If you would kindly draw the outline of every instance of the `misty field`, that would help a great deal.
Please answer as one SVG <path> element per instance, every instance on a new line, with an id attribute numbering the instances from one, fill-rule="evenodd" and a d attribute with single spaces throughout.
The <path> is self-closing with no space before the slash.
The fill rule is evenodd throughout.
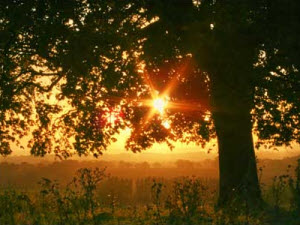
<path id="1" fill-rule="evenodd" d="M 150 164 L 146 162 L 141 163 L 127 162 L 100 162 L 94 161 L 88 162 L 66 161 L 35 165 L 27 163 L 16 164 L 10 163 L 0 163 L 1 172 L 0 213 L 0 224 L 112 224 L 128 225 L 173 224 L 181 225 L 212 224 L 218 225 L 249 224 L 299 224 L 300 201 L 299 178 L 299 171 L 296 158 L 277 161 L 267 160 L 260 168 L 260 177 L 263 196 L 265 202 L 257 206 L 257 210 L 250 210 L 246 202 L 241 206 L 229 205 L 222 209 L 217 206 L 218 195 L 217 190 L 218 185 L 217 170 L 213 170 L 214 161 L 208 161 L 200 163 L 183 160 L 167 165 L 156 163 Z M 198 171 L 212 171 L 205 176 Z M 247 188 L 244 186 L 244 193 L 247 194 Z"/>

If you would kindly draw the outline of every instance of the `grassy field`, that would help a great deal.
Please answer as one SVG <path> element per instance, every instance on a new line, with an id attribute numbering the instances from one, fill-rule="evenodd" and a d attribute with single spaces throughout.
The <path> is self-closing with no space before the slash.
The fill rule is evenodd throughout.
<path id="1" fill-rule="evenodd" d="M 56 181 L 45 178 L 40 179 L 37 188 L 25 190 L 19 186 L 2 187 L 0 197 L 0 224 L 124 224 L 158 224 L 191 224 L 225 224 L 300 224 L 299 209 L 299 180 L 289 175 L 274 177 L 272 183 L 262 187 L 265 205 L 257 207 L 257 210 L 249 210 L 246 203 L 238 207 L 231 205 L 221 209 L 216 208 L 217 192 L 217 180 L 192 177 L 162 178 L 156 177 L 141 178 L 137 179 L 113 177 L 107 175 L 105 169 L 93 168 L 82 168 L 76 171 L 75 176 L 63 185 Z"/>

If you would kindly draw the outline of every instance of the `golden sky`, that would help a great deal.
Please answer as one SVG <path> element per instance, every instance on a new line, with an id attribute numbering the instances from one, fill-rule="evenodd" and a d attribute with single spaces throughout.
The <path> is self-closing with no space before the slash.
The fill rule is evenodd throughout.
<path id="1" fill-rule="evenodd" d="M 196 152 L 209 152 L 208 158 L 211 158 L 211 156 L 217 157 L 217 140 L 212 140 L 203 148 L 192 143 L 188 145 L 181 143 L 173 143 L 175 147 L 172 152 L 166 144 L 156 144 L 151 148 L 137 154 L 153 153 L 168 154 L 176 154 Z M 148 103 L 150 108 L 146 120 L 149 120 L 155 113 L 159 113 L 164 118 L 164 109 L 168 107 L 168 99 L 168 93 L 172 88 L 175 85 L 171 82 L 169 86 L 163 93 L 159 94 L 153 88 L 152 95 L 152 100 Z M 263 147 L 255 153 L 259 156 L 271 158 L 279 158 L 297 155 L 300 154 L 300 144 L 293 144 L 291 148 L 289 147 L 277 147 L 278 150 L 270 149 L 266 149 Z M 112 143 L 104 154 L 118 154 L 122 153 L 127 152 L 124 147 L 126 140 L 130 134 L 130 129 L 125 129 L 119 134 L 114 137 L 118 140 L 114 143 Z M 29 155 L 30 153 L 29 149 L 22 150 L 13 144 L 13 155 Z M 54 89 L 48 101 L 53 104 L 59 104 L 58 100 L 54 97 L 58 90 Z M 167 119 L 163 121 L 163 125 L 168 129 L 173 124 L 170 124 Z M 60 102 L 60 104 L 64 105 L 66 110 L 69 108 L 66 102 Z M 254 141 L 257 139 L 254 135 Z M 29 137 L 25 138 L 25 142 Z"/>
<path id="2" fill-rule="evenodd" d="M 104 155 L 113 154 L 118 154 L 125 153 L 143 155 L 150 153 L 169 155 L 171 160 L 173 155 L 178 158 L 178 154 L 193 153 L 202 152 L 207 154 L 207 158 L 213 158 L 217 157 L 217 145 L 216 140 L 213 140 L 207 144 L 205 148 L 203 148 L 192 143 L 188 145 L 183 143 L 174 143 L 175 148 L 171 151 L 166 144 L 155 144 L 152 148 L 145 150 L 140 153 L 134 153 L 125 150 L 124 146 L 126 141 L 130 134 L 130 129 L 126 129 L 116 136 L 117 141 L 111 144 L 108 148 L 104 153 Z M 262 147 L 256 151 L 256 155 L 260 158 L 264 158 L 279 159 L 287 157 L 292 157 L 300 154 L 300 144 L 293 144 L 291 148 L 289 147 L 277 147 L 277 150 L 271 149 L 266 149 Z M 13 144 L 14 151 L 12 155 L 29 155 L 30 153 L 29 149 L 20 149 Z M 194 159 L 197 160 L 202 160 L 200 159 Z M 123 159 L 126 161 L 126 158 Z M 211 149 L 211 151 L 208 150 Z"/>

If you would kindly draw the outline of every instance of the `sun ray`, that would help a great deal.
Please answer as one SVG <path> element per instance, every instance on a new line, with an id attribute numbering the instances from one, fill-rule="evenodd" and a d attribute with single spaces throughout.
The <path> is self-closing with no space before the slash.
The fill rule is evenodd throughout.
<path id="1" fill-rule="evenodd" d="M 150 77 L 146 69 L 145 68 L 145 63 L 141 62 L 140 64 L 139 62 L 139 68 L 138 72 L 141 76 L 144 82 L 149 88 L 150 94 L 152 98 L 154 98 L 156 93 L 155 94 L 155 90 L 156 90 L 154 85 L 150 78 Z"/>
<path id="2" fill-rule="evenodd" d="M 177 112 L 189 112 L 192 116 L 197 116 L 192 114 L 197 113 L 198 118 L 200 112 L 201 115 L 206 115 L 208 112 L 208 108 L 202 105 L 201 105 L 199 101 L 183 101 L 185 102 L 171 100 L 168 96 L 172 96 L 178 84 L 187 78 L 187 76 L 191 75 L 192 63 L 192 59 L 188 57 L 189 58 L 184 59 L 178 68 L 174 72 L 173 77 L 169 81 L 163 90 L 159 93 L 155 87 L 146 69 L 144 63 L 140 73 L 144 82 L 148 86 L 151 98 L 152 99 L 141 99 L 137 101 L 142 106 L 149 107 L 149 109 L 140 122 L 140 126 L 134 132 L 133 136 L 138 136 L 140 132 L 145 129 L 150 125 L 150 121 L 155 115 L 155 114 L 159 113 L 162 120 L 162 125 L 167 129 L 171 129 L 171 122 L 167 118 L 166 110 L 168 112 L 173 110 Z"/>
<path id="3" fill-rule="evenodd" d="M 184 59 L 184 63 L 182 63 L 178 69 L 177 68 L 176 74 L 166 86 L 165 90 L 161 93 L 164 95 L 166 95 L 170 96 L 170 94 L 176 87 L 180 81 L 180 79 L 183 79 L 190 74 L 187 73 L 188 68 L 189 69 L 190 69 L 191 63 L 191 59 L 189 58 L 185 60 Z"/>
<path id="4" fill-rule="evenodd" d="M 183 102 L 179 101 L 171 101 L 168 106 L 168 109 L 173 110 L 184 112 L 191 111 L 196 111 L 205 112 L 208 110 L 201 105 L 199 101 L 194 101 L 186 102 L 188 101 Z"/>

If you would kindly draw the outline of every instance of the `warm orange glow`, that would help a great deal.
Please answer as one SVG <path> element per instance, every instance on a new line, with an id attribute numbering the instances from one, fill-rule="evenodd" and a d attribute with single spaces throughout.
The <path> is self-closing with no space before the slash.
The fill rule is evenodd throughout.
<path id="1" fill-rule="evenodd" d="M 113 126 L 114 126 L 118 119 L 118 116 L 113 113 L 107 117 L 107 119 L 108 123 L 112 125 Z"/>
<path id="2" fill-rule="evenodd" d="M 113 109 L 108 110 L 104 113 L 102 117 L 105 121 L 104 120 L 105 125 L 108 125 L 113 127 L 115 126 L 122 121 L 123 118 L 121 110 L 117 108 L 113 108 Z"/>
<path id="3" fill-rule="evenodd" d="M 161 98 L 157 98 L 153 100 L 153 107 L 161 114 L 163 114 L 166 106 L 167 105 L 167 101 L 165 99 Z"/>
<path id="4" fill-rule="evenodd" d="M 210 116 L 209 115 L 205 115 L 204 120 L 205 121 L 209 121 L 210 120 Z"/>
<path id="5" fill-rule="evenodd" d="M 162 124 L 166 129 L 170 129 L 171 127 L 170 122 L 166 120 L 167 121 L 163 121 Z"/>
<path id="6" fill-rule="evenodd" d="M 155 85 L 155 78 L 152 82 L 151 73 L 149 74 L 146 68 L 146 64 L 142 61 L 138 64 L 137 69 L 138 72 L 148 88 L 150 94 L 150 98 L 148 99 L 141 100 L 141 104 L 149 108 L 149 110 L 143 119 L 139 130 L 145 129 L 148 125 L 148 122 L 152 119 L 155 114 L 160 114 L 162 120 L 167 118 L 166 111 L 165 113 L 167 107 L 171 111 L 189 112 L 191 113 L 200 112 L 204 112 L 203 107 L 200 106 L 199 102 L 181 102 L 174 99 L 170 100 L 169 96 L 174 92 L 175 92 L 178 85 L 185 76 L 188 76 L 192 61 L 191 61 L 190 54 L 187 59 L 182 61 L 182 62 L 178 68 L 176 68 L 176 72 L 165 85 L 164 90 L 159 90 Z M 166 129 L 170 129 L 171 125 L 169 121 L 163 120 L 162 124 Z M 136 131 L 137 133 L 140 131 Z"/>

